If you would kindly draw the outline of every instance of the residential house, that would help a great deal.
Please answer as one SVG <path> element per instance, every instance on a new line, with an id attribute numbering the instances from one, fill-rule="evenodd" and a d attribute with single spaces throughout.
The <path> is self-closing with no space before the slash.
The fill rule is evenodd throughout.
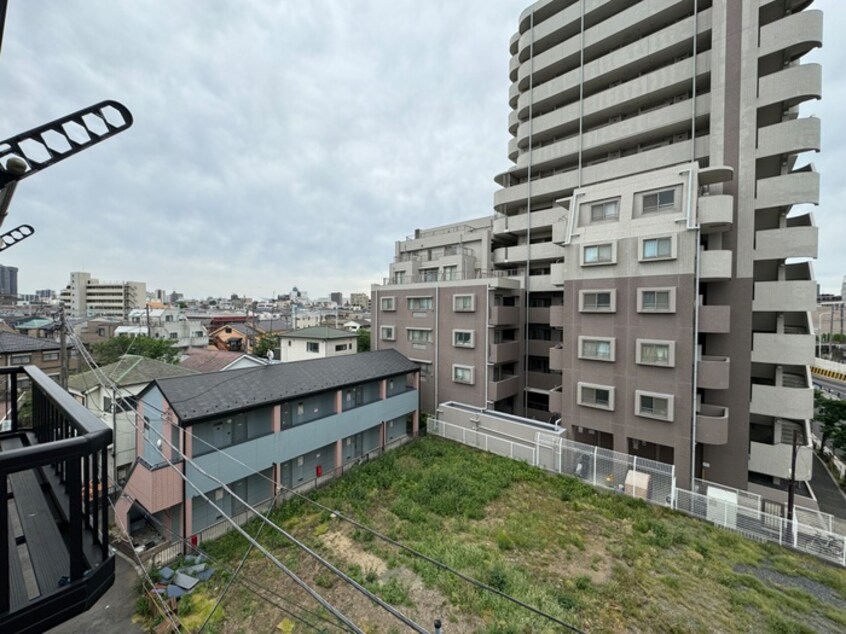
<path id="1" fill-rule="evenodd" d="M 228 323 L 210 332 L 208 338 L 210 347 L 220 350 L 249 353 L 261 337 L 263 333 L 247 323 Z"/>
<path id="2" fill-rule="evenodd" d="M 73 375 L 68 380 L 68 390 L 72 395 L 112 429 L 114 441 L 110 449 L 110 466 L 109 473 L 118 483 L 122 483 L 135 459 L 135 407 L 137 395 L 150 384 L 153 380 L 195 374 L 194 370 L 135 355 L 124 355 L 119 361 L 102 367 L 97 372 L 91 371 Z M 114 389 L 103 385 L 104 376 L 118 388 Z"/>
<path id="3" fill-rule="evenodd" d="M 235 517 L 246 508 L 200 469 L 222 481 L 251 506 L 275 497 L 280 490 L 317 484 L 341 474 L 343 469 L 417 434 L 419 422 L 418 367 L 396 351 L 379 351 L 341 357 L 228 371 L 223 381 L 219 372 L 156 380 L 138 396 L 137 459 L 123 493 L 116 506 L 116 521 L 126 529 L 134 525 L 137 519 L 147 517 L 167 528 L 164 536 L 202 541 L 202 531 L 225 520 L 221 512 Z M 212 500 L 222 511 L 216 510 L 203 496 Z M 221 454 L 221 450 L 233 456 L 237 462 Z"/>
<path id="4" fill-rule="evenodd" d="M 245 353 L 214 349 L 192 349 L 180 359 L 179 366 L 201 373 L 256 367 L 267 365 L 269 361 Z"/>
<path id="5" fill-rule="evenodd" d="M 329 357 L 333 357 L 353 354 L 357 353 L 357 335 L 348 331 L 339 330 L 323 326 L 316 326 L 287 332 L 280 335 L 279 361 L 287 362 Z"/>

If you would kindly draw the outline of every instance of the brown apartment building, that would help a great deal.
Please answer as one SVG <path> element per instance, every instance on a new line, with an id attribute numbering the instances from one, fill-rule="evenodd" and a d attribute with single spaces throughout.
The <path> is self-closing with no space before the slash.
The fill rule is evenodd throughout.
<path id="1" fill-rule="evenodd" d="M 546 420 L 560 417 L 570 438 L 675 464 L 680 486 L 696 476 L 779 498 L 790 475 L 791 442 L 795 431 L 800 445 L 795 478 L 807 482 L 811 473 L 810 427 L 814 395 L 807 365 L 813 360 L 815 284 L 809 260 L 817 255 L 817 232 L 812 215 L 793 206 L 819 202 L 819 174 L 799 156 L 820 146 L 820 121 L 800 115 L 799 104 L 821 97 L 821 68 L 801 58 L 822 43 L 822 14 L 804 0 L 603 0 L 540 0 L 524 10 L 509 44 L 509 169 L 498 175 L 493 217 L 429 230 L 398 243 L 390 278 L 373 288 L 374 346 L 399 348 L 408 356 L 432 365 L 430 395 L 423 388 L 423 409 L 431 412 L 439 401 L 458 400 Z M 453 310 L 460 295 L 472 295 L 476 304 L 471 315 Z M 501 323 L 500 306 L 510 315 Z"/>

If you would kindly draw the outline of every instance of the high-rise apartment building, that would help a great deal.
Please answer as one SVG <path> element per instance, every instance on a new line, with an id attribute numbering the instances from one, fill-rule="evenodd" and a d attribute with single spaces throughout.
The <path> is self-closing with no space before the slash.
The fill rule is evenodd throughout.
<path id="1" fill-rule="evenodd" d="M 343 294 L 340 292 L 330 292 L 330 301 L 334 303 L 337 306 L 343 306 Z"/>
<path id="2" fill-rule="evenodd" d="M 132 309 L 145 307 L 146 301 L 146 284 L 141 282 L 102 282 L 91 277 L 89 273 L 83 272 L 72 272 L 70 278 L 70 283 L 61 291 L 60 296 L 65 312 L 68 317 L 78 318 L 90 316 L 107 316 L 125 318 Z"/>
<path id="3" fill-rule="evenodd" d="M 490 256 L 492 270 L 519 284 L 518 360 L 511 367 L 518 387 L 509 410 L 539 418 L 560 417 L 572 439 L 675 464 L 680 485 L 697 476 L 779 497 L 790 474 L 793 438 L 798 440 L 797 480 L 811 479 L 810 428 L 814 397 L 808 367 L 813 357 L 814 334 L 808 315 L 815 305 L 815 285 L 809 260 L 817 255 L 817 231 L 811 214 L 795 211 L 794 205 L 818 202 L 819 178 L 812 164 L 798 161 L 801 153 L 820 148 L 820 121 L 799 115 L 800 103 L 821 97 L 821 66 L 800 62 L 803 55 L 821 44 L 823 15 L 801 0 L 595 0 L 540 0 L 524 11 L 511 42 L 508 157 L 514 165 L 495 179 L 503 187 L 495 194 Z M 498 344 L 489 312 L 475 341 L 484 340 L 484 369 L 494 367 Z M 491 397 L 492 376 L 476 388 L 490 408 L 506 405 Z M 456 328 L 443 310 L 435 320 L 441 339 Z M 382 309 L 376 305 L 375 322 L 386 323 Z"/>
<path id="4" fill-rule="evenodd" d="M 18 267 L 4 266 L 0 265 L 0 296 L 16 297 L 18 294 Z"/>

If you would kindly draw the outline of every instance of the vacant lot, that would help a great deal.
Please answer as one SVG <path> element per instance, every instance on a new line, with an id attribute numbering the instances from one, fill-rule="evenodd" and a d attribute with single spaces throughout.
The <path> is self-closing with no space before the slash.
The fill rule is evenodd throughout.
<path id="1" fill-rule="evenodd" d="M 313 497 L 320 502 L 563 621 L 589 632 L 735 632 L 739 631 L 830 632 L 846 631 L 846 571 L 779 547 L 759 544 L 696 520 L 622 496 L 597 492 L 576 479 L 551 475 L 520 463 L 428 437 L 363 466 Z M 272 519 L 429 630 L 436 616 L 442 619 L 446 634 L 470 632 L 499 633 L 560 632 L 562 627 L 456 577 L 300 500 L 275 510 Z M 315 603 L 259 553 L 253 552 L 206 631 L 219 633 L 342 631 Z M 258 540 L 368 633 L 408 631 L 401 623 L 373 605 L 278 534 L 265 527 Z M 228 576 L 224 571 L 179 607 L 188 629 L 201 623 Z M 231 534 L 206 546 L 212 556 L 234 569 L 248 548 L 244 538 Z M 255 535 L 258 523 L 246 526 Z"/>

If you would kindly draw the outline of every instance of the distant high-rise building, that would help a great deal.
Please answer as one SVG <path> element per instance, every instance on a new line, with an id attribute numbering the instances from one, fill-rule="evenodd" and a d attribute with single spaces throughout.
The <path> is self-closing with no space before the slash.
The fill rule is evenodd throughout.
<path id="1" fill-rule="evenodd" d="M 350 297 L 350 301 L 351 305 L 356 306 L 364 310 L 370 310 L 370 297 L 365 293 L 351 293 Z"/>
<path id="2" fill-rule="evenodd" d="M 7 296 L 18 296 L 18 268 L 10 266 L 0 266 L 0 295 Z"/>
<path id="3" fill-rule="evenodd" d="M 343 303 L 343 294 L 340 292 L 331 292 L 330 295 L 330 301 L 335 303 L 337 306 L 341 306 Z"/>
<path id="4" fill-rule="evenodd" d="M 77 318 L 89 316 L 99 316 L 126 317 L 131 309 L 144 307 L 146 303 L 146 284 L 141 282 L 102 282 L 91 277 L 89 273 L 83 272 L 73 272 L 68 285 L 59 294 L 67 316 Z"/>

